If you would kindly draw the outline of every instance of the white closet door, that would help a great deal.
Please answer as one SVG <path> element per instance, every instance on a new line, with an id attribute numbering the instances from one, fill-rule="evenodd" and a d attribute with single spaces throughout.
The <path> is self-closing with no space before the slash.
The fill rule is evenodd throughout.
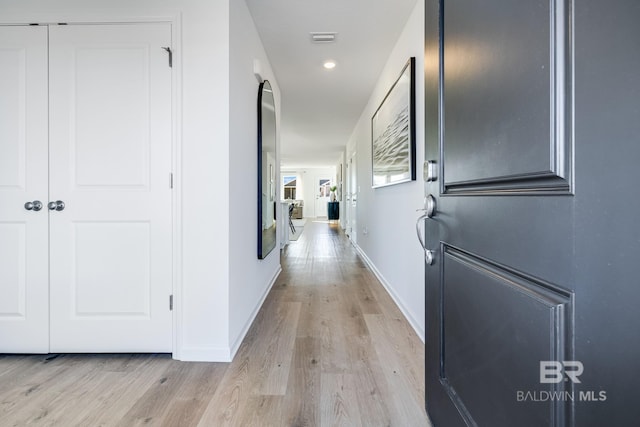
<path id="1" fill-rule="evenodd" d="M 25 208 L 25 202 L 39 201 L 45 206 L 47 202 L 47 33 L 46 27 L 30 26 L 0 27 L 0 353 L 19 352 L 47 353 L 49 347 L 48 312 L 48 212 L 46 208 L 39 210 Z"/>
<path id="2" fill-rule="evenodd" d="M 50 228 L 51 352 L 168 352 L 172 350 L 172 319 L 169 304 L 172 280 L 170 171 L 171 167 L 171 72 L 165 47 L 170 46 L 171 28 L 169 24 L 133 24 L 129 25 L 81 25 L 51 26 L 50 32 L 50 201 L 64 201 L 64 210 L 50 210 Z"/>

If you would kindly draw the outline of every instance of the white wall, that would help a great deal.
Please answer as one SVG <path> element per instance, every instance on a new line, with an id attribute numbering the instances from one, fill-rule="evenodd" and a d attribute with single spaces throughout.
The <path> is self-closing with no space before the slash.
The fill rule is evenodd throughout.
<path id="1" fill-rule="evenodd" d="M 229 205 L 218 207 L 229 209 L 229 269 L 230 273 L 229 290 L 229 341 L 231 356 L 235 353 L 280 270 L 280 244 L 263 260 L 257 260 L 257 103 L 259 83 L 254 74 L 254 58 L 260 61 L 263 77 L 271 83 L 276 105 L 276 118 L 279 131 L 281 98 L 279 88 L 251 16 L 244 0 L 231 0 L 230 5 L 230 138 L 229 142 L 230 188 Z M 279 168 L 274 166 L 276 201 L 280 201 Z M 268 161 L 279 166 L 280 148 L 278 131 L 277 137 L 276 158 Z M 273 218 L 273 203 L 267 203 L 267 218 Z M 270 173 L 266 167 L 265 178 Z"/>
<path id="2" fill-rule="evenodd" d="M 423 71 L 424 57 L 424 2 L 418 1 L 381 74 L 376 87 L 347 145 L 347 153 L 357 152 L 357 184 L 359 188 L 357 212 L 357 245 L 418 334 L 424 340 L 425 321 L 424 298 L 424 266 L 423 253 L 415 234 L 416 209 L 421 208 L 423 203 L 422 165 L 424 157 L 424 79 Z M 371 189 L 371 117 L 407 61 L 412 56 L 416 57 L 416 153 L 417 181 L 375 189 Z"/>

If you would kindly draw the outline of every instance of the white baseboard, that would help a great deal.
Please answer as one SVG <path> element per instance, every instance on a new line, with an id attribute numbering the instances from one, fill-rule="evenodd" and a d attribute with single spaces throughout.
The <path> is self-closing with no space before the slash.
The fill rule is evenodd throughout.
<path id="1" fill-rule="evenodd" d="M 230 352 L 230 348 L 206 347 L 194 347 L 190 348 L 182 348 L 178 357 L 177 358 L 174 352 L 174 359 L 189 362 L 231 362 Z"/>
<path id="2" fill-rule="evenodd" d="M 258 313 L 270 291 L 275 283 L 277 278 L 282 270 L 281 265 L 279 264 L 276 270 L 258 303 L 252 312 L 248 320 L 240 333 L 231 347 L 230 356 L 230 361 L 233 359 L 255 319 Z"/>
<path id="3" fill-rule="evenodd" d="M 372 271 L 376 277 L 381 283 L 396 305 L 410 324 L 423 343 L 425 342 L 425 333 L 423 328 L 421 328 L 415 318 L 411 315 L 403 301 L 394 291 L 392 285 L 388 282 L 362 249 L 355 242 L 353 245 L 356 249 L 367 265 Z"/>

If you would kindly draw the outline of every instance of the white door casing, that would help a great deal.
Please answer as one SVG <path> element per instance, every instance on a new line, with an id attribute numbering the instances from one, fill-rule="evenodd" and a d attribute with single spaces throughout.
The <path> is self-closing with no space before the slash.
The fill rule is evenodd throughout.
<path id="1" fill-rule="evenodd" d="M 315 217 L 328 217 L 328 203 L 330 200 L 330 195 L 329 188 L 333 185 L 331 177 L 325 176 L 317 176 L 315 180 Z"/>
<path id="2" fill-rule="evenodd" d="M 40 353 L 47 352 L 49 347 L 48 312 L 48 218 L 46 204 L 48 200 L 47 175 L 47 109 L 47 27 L 25 26 L 0 27 L 0 349 L 1 353 L 21 352 Z M 44 206 L 41 210 L 25 210 L 25 202 L 41 201 Z"/>
<path id="3" fill-rule="evenodd" d="M 169 303 L 172 285 L 171 142 L 171 72 L 165 47 L 171 46 L 171 24 L 148 24 L 50 26 L 50 201 L 64 201 L 64 211 L 50 211 L 50 320 L 51 352 L 159 352 L 172 350 L 172 320 Z"/>

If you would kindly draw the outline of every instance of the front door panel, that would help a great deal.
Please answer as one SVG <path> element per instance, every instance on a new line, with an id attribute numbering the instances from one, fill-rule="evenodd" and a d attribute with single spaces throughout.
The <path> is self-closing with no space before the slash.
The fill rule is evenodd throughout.
<path id="1" fill-rule="evenodd" d="M 51 210 L 51 350 L 56 352 L 109 351 L 170 351 L 172 334 L 169 301 L 172 280 L 171 243 L 171 72 L 165 47 L 170 46 L 171 34 L 169 24 L 142 24 L 138 25 L 73 25 L 52 27 L 50 37 L 51 90 L 50 177 L 51 199 L 65 202 L 64 210 Z"/>
<path id="2" fill-rule="evenodd" d="M 426 159 L 439 162 L 438 180 L 425 183 L 426 194 L 433 195 L 437 211 L 425 225 L 425 246 L 435 255 L 426 270 L 426 407 L 434 426 L 568 426 L 637 425 L 640 409 L 634 402 L 640 353 L 638 263 L 640 241 L 638 184 L 640 151 L 640 55 L 638 25 L 640 9 L 637 1 L 561 0 L 517 2 L 506 0 L 426 0 L 425 63 Z"/>
<path id="3" fill-rule="evenodd" d="M 49 344 L 48 335 L 48 212 L 46 207 L 39 210 L 25 208 L 25 203 L 38 201 L 44 205 L 48 202 L 47 168 L 47 28 L 38 26 L 0 27 L 0 353 L 21 352 L 47 353 Z"/>
<path id="4" fill-rule="evenodd" d="M 571 278 L 573 180 L 570 79 L 571 60 L 567 54 L 571 38 L 567 2 L 530 2 L 453 0 L 427 3 L 427 70 L 436 69 L 438 77 L 427 77 L 427 121 L 436 124 L 436 133 L 427 131 L 427 154 L 441 165 L 438 181 L 426 184 L 427 192 L 437 197 L 437 213 L 425 226 L 428 244 L 437 251 L 436 263 L 427 267 L 427 325 L 431 341 L 427 343 L 427 407 L 435 425 L 523 426 L 564 425 L 572 421 L 572 403 L 557 399 L 543 403 L 518 401 L 518 391 L 574 392 L 573 383 L 540 383 L 539 362 L 573 360 L 574 285 Z"/>

